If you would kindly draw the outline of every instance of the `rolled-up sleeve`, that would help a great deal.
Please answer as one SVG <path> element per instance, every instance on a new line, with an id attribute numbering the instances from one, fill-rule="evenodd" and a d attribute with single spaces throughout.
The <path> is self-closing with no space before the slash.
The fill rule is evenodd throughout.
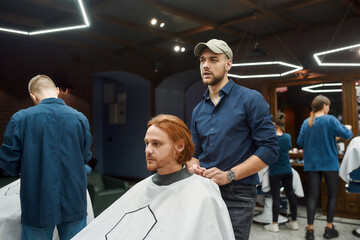
<path id="1" fill-rule="evenodd" d="M 257 149 L 254 154 L 260 158 L 264 162 L 268 165 L 270 165 L 276 161 L 279 155 L 278 150 L 279 152 L 278 142 L 274 125 L 272 121 L 272 116 L 269 110 L 269 106 L 263 97 L 259 94 L 254 94 L 254 98 L 249 102 L 249 108 L 248 117 L 247 121 L 252 133 L 252 137 Z"/>

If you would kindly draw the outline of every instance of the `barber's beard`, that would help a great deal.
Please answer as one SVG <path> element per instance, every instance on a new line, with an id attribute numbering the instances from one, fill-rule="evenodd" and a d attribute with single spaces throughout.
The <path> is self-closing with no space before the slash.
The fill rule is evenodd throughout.
<path id="1" fill-rule="evenodd" d="M 216 77 L 212 80 L 214 81 L 209 82 L 207 85 L 213 86 L 216 85 L 222 81 L 223 77 Z"/>
<path id="2" fill-rule="evenodd" d="M 203 83 L 209 86 L 214 86 L 218 84 L 224 79 L 225 75 L 225 73 L 224 73 L 220 76 L 214 76 L 213 74 L 214 78 L 210 81 L 204 81 L 203 79 Z"/>

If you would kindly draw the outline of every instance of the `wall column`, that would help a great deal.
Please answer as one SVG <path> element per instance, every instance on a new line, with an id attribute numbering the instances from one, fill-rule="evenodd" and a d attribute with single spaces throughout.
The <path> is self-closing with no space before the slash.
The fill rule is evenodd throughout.
<path id="1" fill-rule="evenodd" d="M 346 124 L 351 125 L 354 136 L 358 136 L 359 134 L 358 118 L 356 89 L 355 86 L 355 81 L 353 77 L 347 77 L 349 78 L 343 80 L 342 83 L 342 99 L 343 119 L 343 123 Z"/>

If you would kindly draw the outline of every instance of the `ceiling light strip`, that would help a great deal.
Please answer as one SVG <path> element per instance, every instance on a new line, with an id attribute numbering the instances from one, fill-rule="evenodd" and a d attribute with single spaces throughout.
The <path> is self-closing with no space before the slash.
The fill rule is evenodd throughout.
<path id="1" fill-rule="evenodd" d="M 342 89 L 314 89 L 317 88 L 331 86 L 342 86 L 342 83 L 326 83 L 322 84 L 318 84 L 307 86 L 300 88 L 304 91 L 305 91 L 313 93 L 318 93 L 335 92 L 342 92 Z"/>
<path id="2" fill-rule="evenodd" d="M 317 90 L 307 89 L 304 87 L 303 86 L 302 90 L 305 91 L 313 93 L 322 93 L 337 92 L 342 92 L 342 89 L 329 89 Z"/>
<path id="3" fill-rule="evenodd" d="M 323 86 L 342 86 L 342 83 L 324 83 Z"/>
<path id="4" fill-rule="evenodd" d="M 14 33 L 26 35 L 29 35 L 29 33 L 27 32 L 14 29 L 11 29 L 0 27 L 0 31 L 2 31 Z"/>
<path id="5" fill-rule="evenodd" d="M 257 78 L 272 77 L 279 77 L 282 75 L 278 74 L 269 74 L 253 75 L 242 75 L 232 74 L 228 74 L 229 77 L 240 78 L 246 79 L 249 78 Z"/>
<path id="6" fill-rule="evenodd" d="M 0 31 L 2 31 L 20 34 L 27 35 L 36 35 L 40 34 L 56 32 L 63 31 L 78 29 L 89 27 L 90 25 L 84 6 L 82 0 L 78 0 L 77 2 L 78 2 L 81 12 L 83 19 L 85 24 L 81 25 L 74 26 L 64 27 L 59 28 L 42 30 L 29 32 L 6 28 L 0 27 Z"/>
<path id="7" fill-rule="evenodd" d="M 78 29 L 82 28 L 86 28 L 89 26 L 87 25 L 78 25 L 80 26 L 75 26 L 59 28 L 45 30 L 29 32 L 29 35 L 36 35 L 40 34 L 56 32 L 63 31 Z"/>
<path id="8" fill-rule="evenodd" d="M 293 68 L 295 68 L 291 70 L 283 73 L 277 74 L 268 74 L 250 75 L 242 75 L 232 74 L 228 74 L 228 76 L 238 78 L 244 78 L 242 79 L 251 78 L 270 77 L 279 77 L 284 76 L 303 69 L 303 67 L 301 66 L 295 65 L 280 61 L 271 61 L 269 62 L 259 62 L 239 63 L 235 63 L 231 65 L 234 67 L 252 66 L 256 66 L 275 65 L 281 65 Z"/>
<path id="9" fill-rule="evenodd" d="M 347 50 L 353 48 L 360 47 L 360 44 L 356 44 L 354 45 L 348 46 L 331 50 L 318 53 L 315 53 L 313 56 L 315 59 L 319 66 L 360 66 L 360 63 L 323 63 L 319 58 L 319 56 L 326 55 L 328 54 L 337 52 Z"/>
<path id="10" fill-rule="evenodd" d="M 83 18 L 86 26 L 90 26 L 90 25 L 85 9 L 83 5 L 82 0 L 78 0 L 78 3 L 80 7 Z"/>

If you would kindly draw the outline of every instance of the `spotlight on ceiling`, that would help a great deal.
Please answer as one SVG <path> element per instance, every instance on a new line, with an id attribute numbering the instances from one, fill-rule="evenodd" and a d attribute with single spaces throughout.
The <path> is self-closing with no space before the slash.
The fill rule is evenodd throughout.
<path id="1" fill-rule="evenodd" d="M 165 24 L 163 21 L 160 25 L 160 28 L 162 28 L 166 25 Z"/>
<path id="2" fill-rule="evenodd" d="M 152 18 L 154 19 L 151 19 L 150 23 L 152 24 L 150 25 L 156 25 L 158 21 L 156 18 Z"/>
<path id="3" fill-rule="evenodd" d="M 181 47 L 181 52 L 185 52 L 186 48 L 185 50 L 185 47 Z"/>
<path id="4" fill-rule="evenodd" d="M 180 50 L 180 46 L 176 45 L 174 48 L 174 51 L 179 52 Z"/>

